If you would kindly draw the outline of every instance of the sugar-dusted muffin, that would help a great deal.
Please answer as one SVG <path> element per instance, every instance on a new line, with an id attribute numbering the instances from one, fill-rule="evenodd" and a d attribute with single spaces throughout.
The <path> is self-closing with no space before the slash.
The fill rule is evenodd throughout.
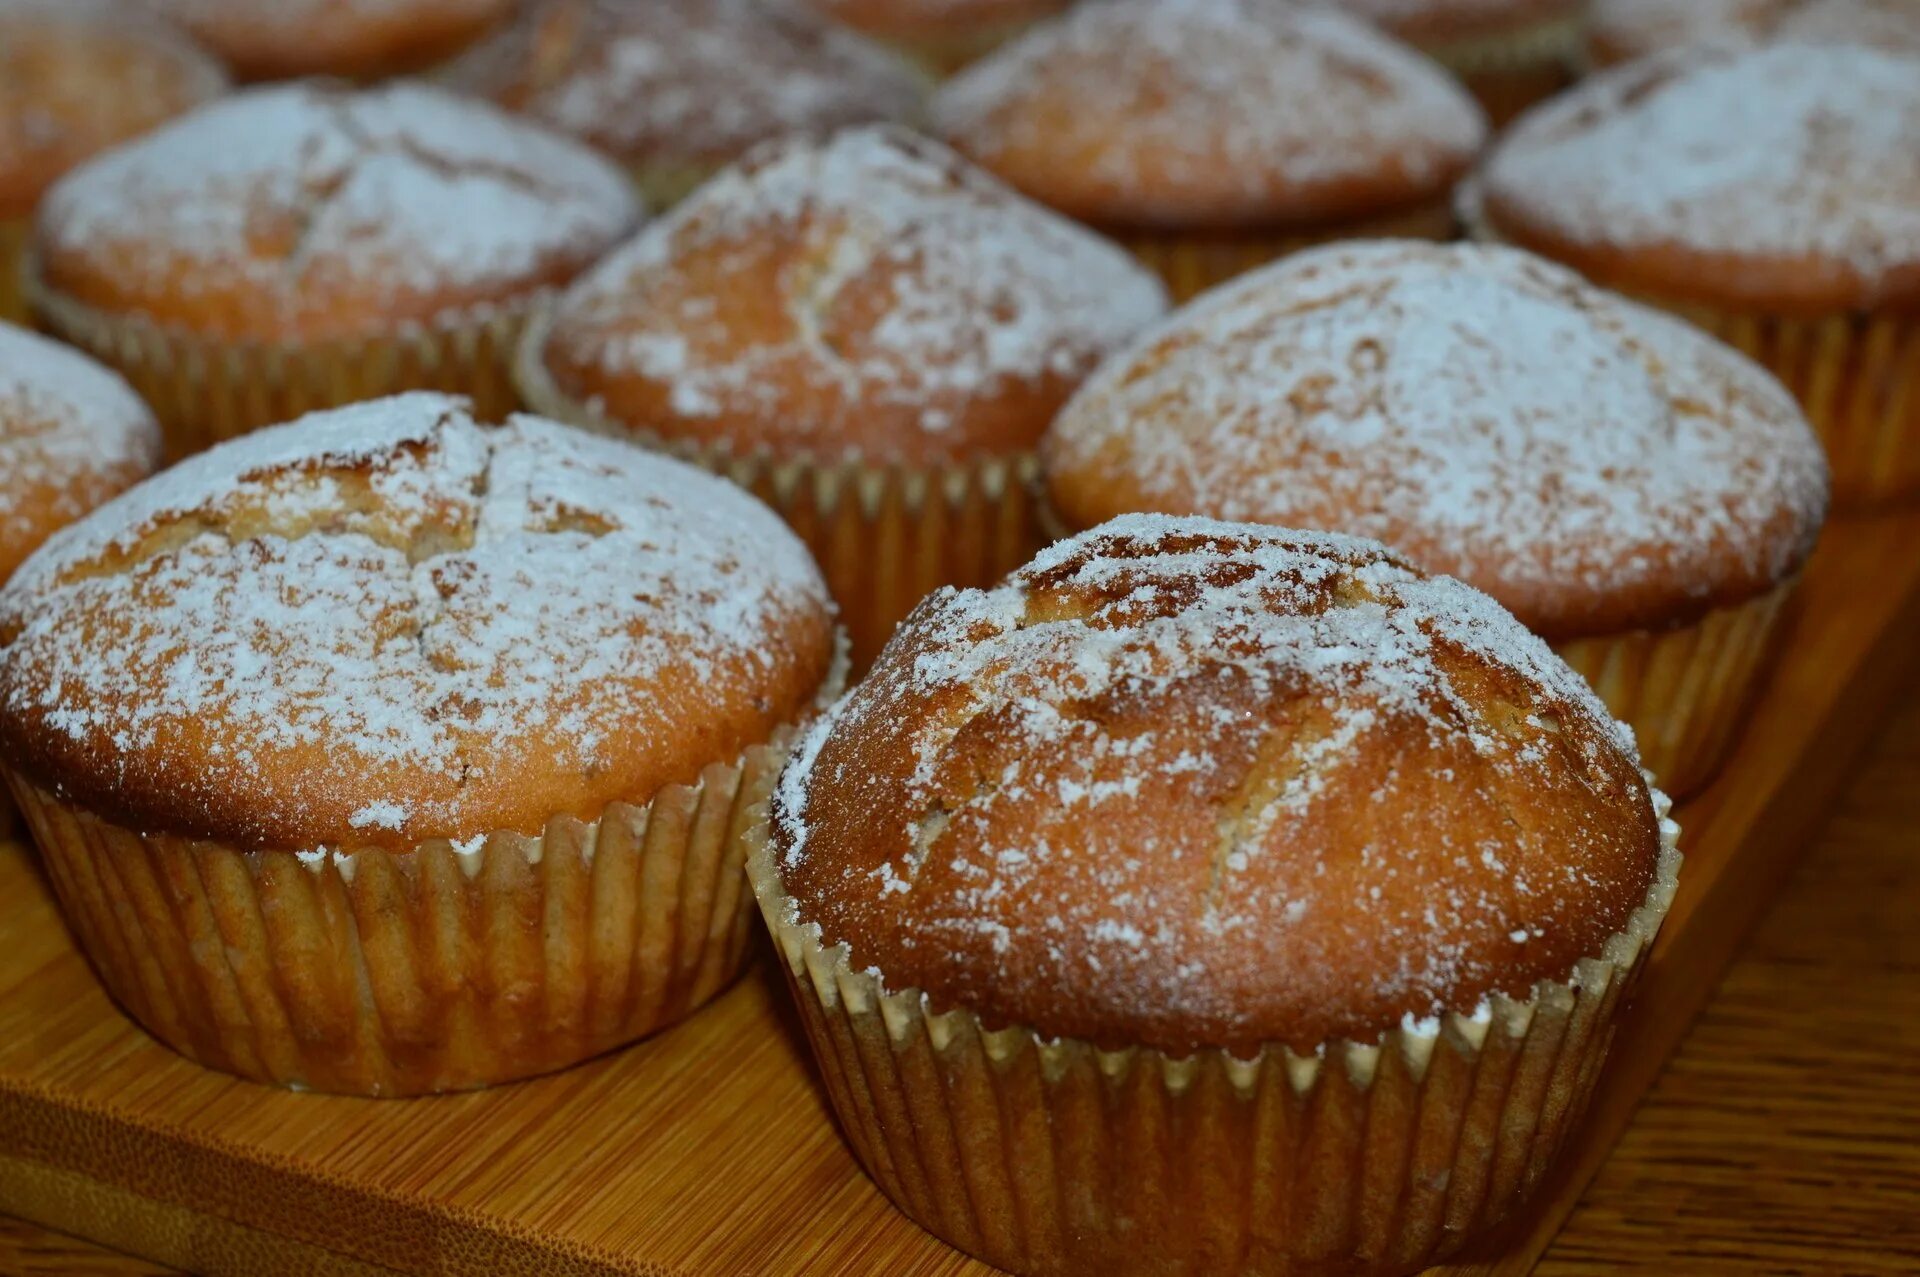
<path id="1" fill-rule="evenodd" d="M 514 0 L 142 0 L 145 4 L 181 25 L 230 64 L 244 79 L 261 80 L 316 75 L 368 79 L 423 68 L 452 54 L 509 14 Z"/>
<path id="2" fill-rule="evenodd" d="M 1679 861 L 1665 800 L 1643 782 L 1631 741 L 1573 672 L 1491 600 L 1454 580 L 1425 577 L 1375 543 L 1333 534 L 1134 514 L 1055 545 L 994 589 L 935 594 L 905 623 L 870 675 L 795 746 L 748 864 L 843 1129 L 869 1172 L 908 1215 L 950 1242 L 1016 1274 L 1390 1274 L 1421 1268 L 1508 1213 L 1542 1177 L 1583 1107 L 1628 985 L 1669 904 Z"/>
<path id="3" fill-rule="evenodd" d="M 1821 448 L 1791 396 L 1759 366 L 1691 326 L 1593 287 L 1569 271 L 1510 248 L 1383 241 L 1326 246 L 1250 274 L 1176 316 L 1099 370 L 1057 420 L 1041 449 L 1050 506 L 1070 528 L 1088 527 L 1126 511 L 1147 510 L 1324 529 L 1381 539 L 1428 571 L 1453 575 L 1493 596 L 1586 675 L 1614 714 L 1634 727 L 1643 759 L 1669 793 L 1688 794 L 1709 779 L 1732 746 L 1780 631 L 1785 602 L 1824 522 L 1828 479 Z"/>
<path id="4" fill-rule="evenodd" d="M 1435 58 L 1465 81 L 1496 121 L 1504 121 L 1531 104 L 1561 89 L 1574 78 L 1580 61 L 1589 0 L 1347 0 L 1345 11 L 1371 20 Z"/>
<path id="5" fill-rule="evenodd" d="M 252 90 L 209 105 L 75 171 L 50 191 L 39 212 L 27 279 L 34 308 L 55 332 L 119 368 L 156 408 L 174 455 L 308 410 L 415 388 L 466 391 L 485 415 L 495 418 L 515 404 L 507 373 L 511 348 L 531 308 L 604 252 L 640 220 L 641 208 L 621 172 L 583 146 L 479 103 L 409 84 L 365 91 L 304 84 Z"/>
<path id="6" fill-rule="evenodd" d="M 1451 188 L 1472 164 L 1486 137 L 1485 118 L 1465 89 L 1423 56 L 1359 21 L 1333 11 L 1260 0 L 1116 0 L 1085 5 L 1038 28 L 950 81 L 934 99 L 936 128 L 958 149 L 1036 199 L 1119 237 L 1163 274 L 1179 299 L 1309 242 L 1364 234 L 1452 235 Z"/>
<path id="7" fill-rule="evenodd" d="M 779 508 L 811 546 L 844 613 L 857 665 L 868 661 L 919 597 L 940 584 L 988 584 L 1026 559 L 1039 542 L 1029 489 L 1035 444 L 1060 405 L 1101 358 L 1166 309 L 1161 285 L 1122 250 L 1022 198 L 938 144 L 893 127 L 849 129 L 823 142 L 793 139 L 757 150 L 586 274 L 526 336 L 516 370 L 523 396 L 541 412 L 679 451 L 732 476 Z"/>
<path id="8" fill-rule="evenodd" d="M 1596 0 L 1590 19 L 1587 48 L 1595 64 L 1605 65 L 1688 44 L 1745 37 L 1821 43 L 1848 43 L 1920 51 L 1920 7 L 1911 0 Z"/>
<path id="9" fill-rule="evenodd" d="M 216 447 L 122 496 L 52 539 L 0 592 L 0 761 L 77 936 L 115 998 L 154 1035 L 199 1062 L 259 1080 L 348 1093 L 394 1095 L 474 1087 L 562 1067 L 674 1021 L 723 988 L 744 960 L 752 910 L 740 870 L 746 812 L 767 793 L 788 736 L 830 680 L 834 649 L 829 599 L 804 549 L 768 510 L 730 484 L 670 459 L 529 416 L 483 428 L 457 398 L 415 393 L 320 414 Z"/>
<path id="10" fill-rule="evenodd" d="M 128 3 L 111 0 L 0 0 L 0 322 L 24 320 L 26 312 L 17 271 L 40 196 L 57 178 L 91 156 L 225 91 L 226 78 L 219 65 L 180 33 Z"/>
<path id="11" fill-rule="evenodd" d="M 1677 50 L 1613 69 L 1522 118 L 1492 152 L 1465 209 L 1478 234 L 1510 242 L 1571 265 L 1601 283 L 1682 313 L 1765 364 L 1800 398 L 1831 456 L 1838 499 L 1856 506 L 1920 493 L 1920 146 L 1920 56 L 1857 46 L 1788 44 L 1752 48 L 1710 47 Z"/>
<path id="12" fill-rule="evenodd" d="M 785 0 L 530 0 L 514 23 L 458 61 L 445 76 L 449 86 L 484 97 L 582 139 L 627 164 L 648 199 L 661 206 L 671 204 L 758 143 L 793 133 L 820 133 L 859 123 L 918 120 L 927 86 L 919 72 L 881 48 Z"/>
<path id="13" fill-rule="evenodd" d="M 936 74 L 949 74 L 1005 42 L 1035 22 L 1068 8 L 1073 0 L 810 0 L 813 7 L 842 23 L 900 49 Z"/>

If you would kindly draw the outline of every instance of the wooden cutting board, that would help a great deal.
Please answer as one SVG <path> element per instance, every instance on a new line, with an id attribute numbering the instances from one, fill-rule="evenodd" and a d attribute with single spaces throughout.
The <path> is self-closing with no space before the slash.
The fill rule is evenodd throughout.
<path id="1" fill-rule="evenodd" d="M 477 1094 L 405 1102 L 283 1093 L 205 1072 L 149 1040 L 114 1009 L 73 947 L 29 850 L 0 843 L 0 1210 L 178 1267 L 214 1274 L 646 1274 L 652 1277 L 873 1273 L 910 1277 L 988 1272 L 907 1223 L 863 1177 L 838 1138 L 771 970 L 764 965 L 713 1006 L 660 1038 L 560 1075 Z M 1838 523 L 1814 560 L 1793 639 L 1733 767 L 1712 790 L 1680 811 L 1688 860 L 1680 893 L 1589 1120 L 1558 1179 L 1486 1254 L 1437 1272 L 1507 1277 L 1529 1272 L 1821 817 L 1894 691 L 1920 658 L 1920 514 Z"/>

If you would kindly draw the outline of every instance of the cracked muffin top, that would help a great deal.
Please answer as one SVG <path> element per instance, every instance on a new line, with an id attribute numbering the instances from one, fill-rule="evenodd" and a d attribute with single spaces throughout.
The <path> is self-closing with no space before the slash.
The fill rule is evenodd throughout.
<path id="1" fill-rule="evenodd" d="M 435 837 L 458 841 L 508 829 L 535 834 L 557 813 L 594 820 L 611 801 L 646 802 L 663 785 L 689 782 L 805 714 L 828 672 L 833 648 L 830 602 L 807 552 L 770 511 L 738 488 L 683 464 L 533 417 L 479 427 L 459 399 L 417 393 L 316 415 L 219 446 L 134 489 L 53 538 L 0 593 L 0 756 L 39 785 L 128 825 L 252 849 L 408 848 Z"/>
<path id="2" fill-rule="evenodd" d="M 1661 863 L 1662 826 L 1630 739 L 1573 672 L 1489 598 L 1449 578 L 1427 578 L 1372 541 L 1203 519 L 1132 514 L 1055 545 L 993 590 L 943 590 L 921 603 L 862 683 L 806 734 L 780 779 L 771 809 L 770 844 L 792 915 L 896 992 L 919 988 L 936 1011 L 965 1007 L 989 1025 L 1182 1054 L 1211 1046 L 1246 1055 L 1274 1042 L 1305 1050 L 1337 1038 L 1371 1040 L 1390 1028 L 1567 977 L 1582 957 L 1597 955 L 1647 901 Z"/>
<path id="3" fill-rule="evenodd" d="M 636 224 L 642 213 L 624 175 L 589 149 L 483 104 L 408 83 L 367 91 L 305 84 L 250 91 L 209 105 L 81 168 L 54 186 L 39 210 L 35 248 L 41 278 L 58 294 L 110 313 L 136 313 L 210 338 L 316 340 L 368 335 L 464 306 L 514 299 L 570 279 Z"/>
<path id="4" fill-rule="evenodd" d="M 510 12 L 513 0 L 140 0 L 187 29 L 246 79 L 270 79 L 322 74 L 367 78 L 421 68 L 457 50 Z"/>

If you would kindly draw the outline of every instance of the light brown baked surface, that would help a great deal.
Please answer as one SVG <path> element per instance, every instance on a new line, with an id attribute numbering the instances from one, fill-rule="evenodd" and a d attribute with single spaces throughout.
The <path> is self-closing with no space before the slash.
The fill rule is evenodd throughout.
<path id="1" fill-rule="evenodd" d="M 153 472 L 160 460 L 160 432 L 148 408 L 117 375 L 70 348 L 0 322 L 0 584 L 51 534 Z"/>
<path id="2" fill-rule="evenodd" d="M 1676 302 L 1790 315 L 1920 306 L 1920 147 L 1920 52 L 1787 43 L 1682 47 L 1602 72 L 1516 121 L 1490 152 L 1477 185 L 1478 218 L 1498 237 L 1567 263 L 1603 284 Z"/>
<path id="3" fill-rule="evenodd" d="M 1114 0 L 1085 5 L 1024 35 L 946 83 L 934 98 L 935 127 L 951 144 L 1040 201 L 1094 224 L 1218 229 L 1314 222 L 1378 214 L 1441 197 L 1469 167 L 1485 139 L 1485 119 L 1465 89 L 1424 56 L 1344 13 L 1255 0 Z"/>
<path id="4" fill-rule="evenodd" d="M 1596 0 L 1590 18 L 1587 49 L 1596 65 L 1610 65 L 1679 45 L 1747 37 L 1868 44 L 1893 49 L 1920 50 L 1920 7 L 1907 0 Z"/>
<path id="5" fill-rule="evenodd" d="M 1166 308 L 1165 292 L 1155 278 L 1121 249 L 1022 198 L 937 143 L 897 128 L 844 130 L 824 143 L 793 139 L 763 148 L 688 199 L 588 273 L 561 298 L 541 352 L 543 367 L 562 393 L 641 433 L 730 451 L 918 466 L 1029 450 L 1074 387 L 1103 357 Z"/>
<path id="6" fill-rule="evenodd" d="M 58 294 L 112 315 L 133 314 L 209 337 L 264 341 L 304 341 L 373 336 L 462 307 L 511 301 L 569 280 L 638 223 L 642 211 L 623 174 L 588 148 L 480 103 L 410 83 L 359 91 L 316 83 L 254 89 L 203 108 L 78 170 L 53 188 L 39 210 L 33 248 L 43 280 Z"/>
<path id="7" fill-rule="evenodd" d="M 1443 45 L 1465 40 L 1495 40 L 1507 35 L 1524 35 L 1540 24 L 1578 17 L 1585 6 L 1585 0 L 1348 0 L 1343 6 L 1347 12 L 1377 23 L 1400 38 L 1419 45 Z"/>
<path id="8" fill-rule="evenodd" d="M 1457 576 L 1497 599 L 1536 632 L 1557 640 L 1679 625 L 1770 592 L 1802 567 L 1825 520 L 1829 485 L 1823 450 L 1794 400 L 1765 370 L 1689 325 L 1591 286 L 1568 270 L 1509 248 L 1356 240 L 1295 255 L 1206 295 L 1102 367 L 1056 420 L 1041 448 L 1050 505 L 1072 527 L 1085 527 L 1141 509 L 1338 531 L 1381 539 L 1429 571 Z"/>
<path id="9" fill-rule="evenodd" d="M 174 29 L 145 15 L 130 3 L 116 5 L 106 0 L 0 0 L 0 219 L 26 216 L 52 181 L 91 156 L 225 91 L 227 79 L 219 64 Z"/>
<path id="10" fill-rule="evenodd" d="M 253 434 L 186 461 L 64 532 L 0 594 L 0 750 L 34 782 L 122 824 L 250 849 L 409 848 L 431 838 L 466 840 L 505 829 L 534 834 L 558 813 L 594 820 L 610 801 L 646 802 L 663 785 L 687 782 L 805 714 L 828 672 L 833 646 L 830 604 L 807 552 L 767 508 L 719 478 L 623 444 L 524 416 L 496 429 L 476 426 L 458 399 L 422 394 L 372 402 Z"/>
<path id="11" fill-rule="evenodd" d="M 853 28 L 881 37 L 902 40 L 960 38 L 977 33 L 1004 30 L 1057 13 L 1070 6 L 1071 0 L 810 0 L 812 7 Z"/>
<path id="12" fill-rule="evenodd" d="M 514 0 L 141 0 L 185 28 L 227 62 L 243 79 L 262 80 L 314 75 L 334 75 L 365 79 L 419 69 L 449 56 L 507 15 Z"/>
<path id="13" fill-rule="evenodd" d="M 776 790 L 770 836 L 796 914 L 894 991 L 921 988 L 936 1010 L 963 1007 L 992 1025 L 1179 1054 L 1215 1046 L 1246 1056 L 1273 1042 L 1305 1050 L 1337 1038 L 1370 1039 L 1409 1018 L 1470 1011 L 1494 990 L 1520 996 L 1598 950 L 1644 901 L 1659 853 L 1659 823 L 1629 742 L 1578 678 L 1491 601 L 1446 578 L 1425 579 L 1370 542 L 1204 520 L 1133 515 L 1056 545 L 993 591 L 944 591 L 923 602 L 864 681 L 798 747 Z"/>
<path id="14" fill-rule="evenodd" d="M 925 85 L 919 73 L 885 50 L 785 0 L 652 0 L 531 0 L 505 29 L 467 53 L 449 69 L 446 83 L 548 124 L 629 162 L 725 164 L 756 143 L 797 131 L 825 131 L 858 123 L 916 120 L 922 111 Z"/>

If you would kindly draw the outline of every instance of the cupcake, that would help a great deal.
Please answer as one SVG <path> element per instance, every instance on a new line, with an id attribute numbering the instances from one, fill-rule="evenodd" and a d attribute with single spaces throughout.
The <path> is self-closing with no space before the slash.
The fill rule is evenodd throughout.
<path id="1" fill-rule="evenodd" d="M 1898 50 L 1920 51 L 1920 7 L 1911 0 L 1597 0 L 1590 19 L 1588 50 L 1591 61 L 1602 66 L 1628 60 L 1676 46 L 1737 38 L 1774 38 L 1806 42 L 1863 44 Z"/>
<path id="2" fill-rule="evenodd" d="M 1644 783 L 1630 741 L 1576 676 L 1488 598 L 1453 580 L 1425 577 L 1374 543 L 1327 534 L 1136 514 L 1054 546 L 993 590 L 940 592 L 915 611 L 865 681 L 797 744 L 750 850 L 749 870 L 843 1131 L 869 1173 L 904 1212 L 948 1242 L 1016 1274 L 1398 1274 L 1426 1266 L 1511 1212 L 1541 1180 L 1581 1115 L 1631 984 L 1671 899 L 1679 860 L 1664 799 Z"/>
<path id="3" fill-rule="evenodd" d="M 1369 19 L 1433 57 L 1463 79 L 1496 121 L 1504 122 L 1528 106 L 1561 90 L 1574 78 L 1580 63 L 1588 0 L 1351 0 L 1346 11 Z"/>
<path id="4" fill-rule="evenodd" d="M 1520 120 L 1493 151 L 1466 205 L 1477 232 L 1565 262 L 1597 281 L 1682 314 L 1760 361 L 1798 396 L 1829 452 L 1838 501 L 1856 507 L 1920 495 L 1920 147 L 1920 57 L 1860 47 L 1780 44 L 1757 48 L 1699 47 L 1655 56 L 1604 73 Z"/>
<path id="5" fill-rule="evenodd" d="M 255 90 L 210 105 L 79 169 L 56 185 L 40 208 L 28 268 L 29 300 L 51 330 L 120 369 L 157 410 L 174 456 L 299 413 L 407 389 L 459 390 L 472 396 L 480 412 L 494 418 L 515 405 L 507 374 L 511 347 L 531 309 L 635 226 L 641 211 L 620 172 L 585 148 L 487 107 L 413 85 L 361 91 L 305 84 Z"/>
<path id="6" fill-rule="evenodd" d="M 1086 5 L 1038 29 L 950 81 L 934 99 L 935 124 L 952 145 L 1037 200 L 1118 237 L 1163 274 L 1180 300 L 1289 250 L 1327 239 L 1386 234 L 1448 239 L 1455 226 L 1449 191 L 1472 163 L 1486 136 L 1485 119 L 1465 90 L 1421 55 L 1343 14 L 1260 0 L 1115 0 Z"/>
<path id="7" fill-rule="evenodd" d="M 7 580 L 48 536 L 153 472 L 160 459 L 159 430 L 147 408 L 118 377 L 76 352 L 11 325 L 0 323 L 0 585 Z M 12 808 L 0 792 L 0 835 L 5 835 L 13 825 Z"/>
<path id="8" fill-rule="evenodd" d="M 901 50 L 936 75 L 949 74 L 1019 34 L 1035 22 L 1068 9 L 1072 0 L 812 0 L 813 7 L 838 21 Z"/>
<path id="9" fill-rule="evenodd" d="M 853 124 L 917 119 L 926 89 L 921 76 L 897 58 L 864 40 L 781 0 L 676 0 L 639 4 L 626 0 L 531 0 L 515 23 L 456 63 L 444 78 L 451 87 L 484 97 L 592 144 L 626 164 L 649 199 L 662 206 L 673 203 L 759 142 L 797 132 L 818 133 Z"/>
<path id="10" fill-rule="evenodd" d="M 223 58 L 244 79 L 259 80 L 326 75 L 368 80 L 425 67 L 450 56 L 507 15 L 515 0 L 143 0 L 151 8 L 179 24 Z"/>
<path id="11" fill-rule="evenodd" d="M 516 370 L 523 395 L 539 412 L 678 452 L 737 479 L 779 510 L 813 549 L 845 619 L 856 667 L 865 666 L 910 607 L 939 584 L 989 584 L 1025 560 L 1039 544 L 1030 490 L 1034 446 L 1053 415 L 1095 363 L 1166 308 L 1160 284 L 1116 247 L 1026 201 L 937 144 L 895 128 L 849 129 L 824 142 L 789 140 L 763 148 L 641 233 L 569 289 L 524 340 Z"/>
<path id="12" fill-rule="evenodd" d="M 29 236 L 33 211 L 47 187 L 65 172 L 91 156 L 223 92 L 226 78 L 216 63 L 177 32 L 133 7 L 104 0 L 0 0 L 0 322 L 25 320 L 18 267 Z"/>
<path id="13" fill-rule="evenodd" d="M 1382 540 L 1429 572 L 1450 574 L 1491 595 L 1585 675 L 1611 711 L 1636 731 L 1642 760 L 1669 794 L 1690 795 L 1712 777 L 1733 744 L 1783 627 L 1784 607 L 1823 524 L 1828 483 L 1822 450 L 1792 398 L 1761 368 L 1693 327 L 1589 286 L 1570 272 L 1509 248 L 1375 242 L 1328 246 L 1262 269 L 1185 310 L 1099 370 L 1056 421 L 1041 448 L 1050 510 L 1075 529 L 1136 509 L 1325 529 Z"/>
<path id="14" fill-rule="evenodd" d="M 828 597 L 803 548 L 764 507 L 730 485 L 672 460 L 528 416 L 482 428 L 459 400 L 423 392 L 327 412 L 218 447 L 127 493 L 50 541 L 0 593 L 0 761 L 78 939 L 112 994 L 153 1035 L 202 1064 L 261 1081 L 354 1094 L 399 1095 L 475 1087 L 563 1067 L 674 1022 L 725 987 L 745 957 L 752 910 L 741 871 L 747 810 L 768 792 L 789 735 L 829 680 L 834 645 Z"/>

